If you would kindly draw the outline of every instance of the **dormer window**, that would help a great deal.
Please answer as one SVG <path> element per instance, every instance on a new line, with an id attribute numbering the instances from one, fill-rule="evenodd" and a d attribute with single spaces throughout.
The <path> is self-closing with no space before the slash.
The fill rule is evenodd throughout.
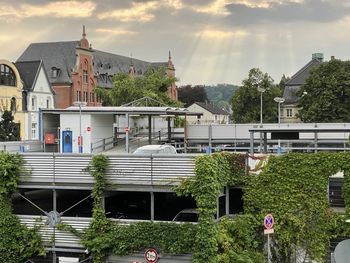
<path id="1" fill-rule="evenodd" d="M 54 67 L 52 67 L 51 76 L 53 78 L 57 78 L 59 73 L 59 70 L 61 69 Z"/>

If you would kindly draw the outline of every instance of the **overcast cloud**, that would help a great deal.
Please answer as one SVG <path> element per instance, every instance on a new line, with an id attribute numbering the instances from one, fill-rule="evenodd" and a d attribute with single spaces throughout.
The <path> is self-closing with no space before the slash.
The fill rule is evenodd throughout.
<path id="1" fill-rule="evenodd" d="M 317 52 L 324 53 L 327 61 L 333 55 L 347 61 L 350 57 L 349 39 L 350 6 L 346 1 L 330 0 L 168 0 L 136 0 L 132 1 L 122 0 L 91 0 L 87 1 L 79 0 L 52 1 L 36 0 L 0 0 L 0 38 L 1 58 L 15 61 L 31 42 L 42 42 L 76 40 L 81 39 L 82 25 L 86 25 L 87 36 L 93 48 L 118 54 L 155 62 L 167 60 L 168 50 L 172 52 L 173 61 L 177 70 L 176 74 L 180 81 L 178 85 L 191 84 L 208 84 L 225 83 L 240 84 L 251 68 L 258 67 L 269 74 L 278 82 L 282 74 L 291 75 L 310 60 L 311 54 Z"/>

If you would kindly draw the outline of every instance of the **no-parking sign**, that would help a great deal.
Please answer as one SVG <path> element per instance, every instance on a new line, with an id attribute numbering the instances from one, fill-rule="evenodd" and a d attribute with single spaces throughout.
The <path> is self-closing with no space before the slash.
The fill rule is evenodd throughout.
<path id="1" fill-rule="evenodd" d="M 272 229 L 274 224 L 274 219 L 272 215 L 273 214 L 267 214 L 264 219 L 264 227 L 267 229 Z"/>

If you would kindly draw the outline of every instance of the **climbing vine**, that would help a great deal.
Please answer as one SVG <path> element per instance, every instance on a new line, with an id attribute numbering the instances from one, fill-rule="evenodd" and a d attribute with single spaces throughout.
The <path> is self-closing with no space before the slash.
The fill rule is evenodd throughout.
<path id="1" fill-rule="evenodd" d="M 220 192 L 225 186 L 238 184 L 244 182 L 245 166 L 245 156 L 236 154 L 220 153 L 221 154 L 203 155 L 196 158 L 195 172 L 196 176 L 192 178 L 185 179 L 183 183 L 175 190 L 180 195 L 191 195 L 196 201 L 199 212 L 199 223 L 195 243 L 195 248 L 193 256 L 193 262 L 218 262 L 218 257 L 219 247 L 223 243 L 219 244 L 219 226 L 215 219 L 217 204 L 217 198 Z M 226 249 L 223 249 L 222 252 L 230 252 Z"/>
<path id="2" fill-rule="evenodd" d="M 13 263 L 24 262 L 35 255 L 44 255 L 45 253 L 42 243 L 41 237 L 39 236 L 37 227 L 30 229 L 20 223 L 19 219 L 12 213 L 11 196 L 17 189 L 20 174 L 22 171 L 22 167 L 23 161 L 20 155 L 16 154 L 12 154 L 4 152 L 0 152 L 0 248 L 1 262 Z"/>
<path id="3" fill-rule="evenodd" d="M 94 262 L 102 262 L 104 258 L 110 254 L 124 255 L 153 246 L 163 253 L 193 253 L 193 262 L 198 263 L 206 262 L 213 263 L 225 262 L 264 263 L 267 257 L 263 255 L 265 238 L 263 234 L 263 216 L 271 212 L 275 218 L 275 233 L 273 237 L 273 262 L 284 263 L 295 262 L 296 259 L 324 261 L 330 239 L 350 235 L 350 224 L 345 224 L 345 218 L 350 216 L 350 153 L 319 153 L 311 154 L 293 153 L 277 156 L 271 156 L 259 175 L 246 173 L 246 155 L 223 153 L 209 154 L 196 157 L 195 176 L 185 179 L 175 190 L 178 195 L 192 196 L 196 201 L 199 213 L 199 221 L 197 225 L 189 224 L 157 223 L 150 222 L 134 224 L 129 226 L 119 225 L 106 217 L 101 201 L 103 193 L 108 185 L 105 175 L 105 170 L 108 165 L 108 158 L 104 156 L 95 156 L 88 168 L 96 181 L 93 191 L 94 203 L 93 219 L 88 229 L 84 232 L 76 234 L 81 236 L 82 242 L 89 250 L 94 258 Z M 234 186 L 239 185 L 244 186 L 244 213 L 232 219 L 216 220 L 217 199 L 220 192 L 225 186 Z M 329 207 L 328 192 L 329 177 L 340 171 L 344 172 L 344 185 L 343 190 L 346 207 L 346 215 L 333 212 Z"/>

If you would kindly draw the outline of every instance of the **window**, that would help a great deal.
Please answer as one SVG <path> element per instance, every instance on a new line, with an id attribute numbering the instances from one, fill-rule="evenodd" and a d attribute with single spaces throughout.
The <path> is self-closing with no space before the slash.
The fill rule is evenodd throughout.
<path id="1" fill-rule="evenodd" d="M 342 191 L 344 184 L 344 178 L 342 177 L 330 177 L 329 182 L 329 190 L 328 188 L 329 197 L 328 195 L 330 207 L 335 208 L 345 208 L 345 203 Z"/>
<path id="2" fill-rule="evenodd" d="M 90 94 L 90 102 L 94 102 L 94 94 L 92 91 Z"/>
<path id="3" fill-rule="evenodd" d="M 32 123 L 31 131 L 32 137 L 32 139 L 37 139 L 37 123 Z"/>
<path id="4" fill-rule="evenodd" d="M 59 68 L 53 67 L 52 66 L 51 77 L 53 78 L 57 78 L 59 73 Z"/>
<path id="5" fill-rule="evenodd" d="M 76 94 L 76 101 L 81 101 L 81 91 L 77 91 Z"/>
<path id="6" fill-rule="evenodd" d="M 84 101 L 87 102 L 88 102 L 88 92 L 84 92 Z"/>
<path id="7" fill-rule="evenodd" d="M 17 107 L 16 102 L 16 98 L 12 97 L 11 99 L 10 106 L 12 112 L 16 112 Z"/>
<path id="8" fill-rule="evenodd" d="M 50 106 L 50 100 L 48 97 L 46 100 L 46 108 L 48 108 L 49 110 Z"/>
<path id="9" fill-rule="evenodd" d="M 84 84 L 88 84 L 88 74 L 87 70 L 83 70 L 83 82 Z"/>
<path id="10" fill-rule="evenodd" d="M 36 110 L 36 99 L 37 98 L 33 97 L 31 99 L 31 108 L 32 110 Z"/>
<path id="11" fill-rule="evenodd" d="M 286 109 L 287 118 L 288 117 L 293 117 L 293 114 L 292 109 Z"/>
<path id="12" fill-rule="evenodd" d="M 0 66 L 0 85 L 12 86 L 16 86 L 16 79 L 15 75 L 13 71 L 9 66 L 2 64 Z"/>

